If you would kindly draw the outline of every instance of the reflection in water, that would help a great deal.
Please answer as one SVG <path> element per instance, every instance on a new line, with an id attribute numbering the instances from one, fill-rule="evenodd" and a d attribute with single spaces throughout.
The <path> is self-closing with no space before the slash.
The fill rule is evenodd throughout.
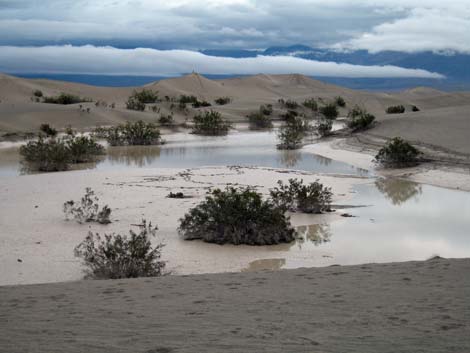
<path id="1" fill-rule="evenodd" d="M 279 155 L 279 159 L 278 160 L 281 165 L 286 168 L 292 168 L 296 166 L 301 160 L 302 162 L 302 157 L 301 153 L 297 150 L 281 150 Z"/>
<path id="2" fill-rule="evenodd" d="M 329 166 L 331 164 L 332 160 L 332 159 L 319 155 L 313 155 L 313 157 L 318 164 L 325 166 Z"/>
<path id="3" fill-rule="evenodd" d="M 313 243 L 316 247 L 324 243 L 330 242 L 332 236 L 329 224 L 312 224 L 310 225 L 304 225 L 296 227 L 296 230 L 298 237 L 297 243 L 301 244 L 307 241 Z"/>
<path id="4" fill-rule="evenodd" d="M 149 167 L 178 168 L 187 168 L 204 166 L 233 165 L 296 169 L 321 173 L 348 174 L 367 176 L 368 172 L 361 171 L 346 163 L 336 161 L 300 150 L 290 151 L 281 151 L 276 148 L 277 139 L 275 132 L 262 131 L 264 132 L 250 132 L 236 133 L 221 137 L 208 137 L 186 134 L 167 135 L 167 144 L 159 146 L 145 146 L 109 147 L 105 156 L 95 165 L 74 165 L 72 169 L 85 169 L 94 168 L 98 170 L 102 170 Z M 9 175 L 18 175 L 20 158 L 16 148 L 11 161 L 11 154 L 0 152 L 0 176 Z"/>
<path id="5" fill-rule="evenodd" d="M 376 180 L 375 184 L 377 188 L 387 199 L 391 201 L 393 205 L 397 205 L 398 206 L 406 202 L 413 197 L 416 198 L 422 193 L 422 187 L 420 184 L 410 181 L 402 179 L 394 178 L 381 178 Z"/>
<path id="6" fill-rule="evenodd" d="M 242 272 L 248 272 L 264 270 L 268 270 L 272 271 L 281 269 L 285 264 L 287 260 L 280 258 L 278 259 L 263 259 L 257 260 L 250 262 L 248 266 L 244 269 L 242 269 Z"/>
<path id="7" fill-rule="evenodd" d="M 125 146 L 123 147 L 112 147 L 108 148 L 107 155 L 107 159 L 113 164 L 123 164 L 127 166 L 133 166 L 144 167 L 154 162 L 159 158 L 161 154 L 161 150 L 160 146 Z"/>

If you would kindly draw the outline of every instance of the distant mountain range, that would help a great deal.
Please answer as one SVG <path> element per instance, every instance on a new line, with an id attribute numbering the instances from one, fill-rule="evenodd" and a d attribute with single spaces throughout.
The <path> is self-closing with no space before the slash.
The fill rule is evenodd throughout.
<path id="1" fill-rule="evenodd" d="M 430 52 L 409 53 L 394 51 L 386 51 L 375 53 L 370 53 L 365 50 L 360 50 L 345 52 L 340 52 L 327 49 L 314 48 L 303 45 L 293 45 L 285 47 L 271 47 L 264 50 L 206 50 L 200 51 L 206 55 L 239 58 L 254 57 L 258 55 L 275 56 L 292 56 L 316 61 L 346 63 L 358 65 L 391 65 L 413 69 L 422 69 L 442 74 L 446 76 L 445 80 L 422 79 L 362 79 L 323 77 L 318 79 L 352 88 L 373 89 L 401 89 L 420 85 L 433 87 L 446 90 L 470 90 L 470 55 L 457 53 L 445 54 Z"/>
<path id="2" fill-rule="evenodd" d="M 395 91 L 420 86 L 425 86 L 447 91 L 470 91 L 470 55 L 457 53 L 449 54 L 441 54 L 430 52 L 408 53 L 393 51 L 386 51 L 375 53 L 370 53 L 364 50 L 341 52 L 327 49 L 315 48 L 303 45 L 293 45 L 291 46 L 276 46 L 261 50 L 227 49 L 214 49 L 200 50 L 206 55 L 222 57 L 243 58 L 255 57 L 259 55 L 274 56 L 292 56 L 310 60 L 344 63 L 359 65 L 391 65 L 413 69 L 422 69 L 446 75 L 446 79 L 393 78 L 353 78 L 331 77 L 312 77 L 322 81 L 354 89 L 362 89 L 384 91 Z M 44 78 L 89 84 L 99 86 L 138 86 L 162 79 L 164 77 L 150 76 L 123 76 L 68 74 L 18 74 L 17 76 L 28 78 Z M 204 75 L 212 79 L 221 79 L 236 76 L 234 75 Z"/>

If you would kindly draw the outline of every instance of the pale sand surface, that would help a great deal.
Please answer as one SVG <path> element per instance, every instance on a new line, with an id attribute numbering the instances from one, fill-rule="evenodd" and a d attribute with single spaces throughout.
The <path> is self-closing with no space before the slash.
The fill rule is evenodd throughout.
<path id="1" fill-rule="evenodd" d="M 259 248 L 247 246 L 222 246 L 198 242 L 183 241 L 177 233 L 178 221 L 189 209 L 199 203 L 205 196 L 209 188 L 232 186 L 253 186 L 264 193 L 276 185 L 277 180 L 286 180 L 293 177 L 300 177 L 309 182 L 319 179 L 323 184 L 333 187 L 335 204 L 345 204 L 354 194 L 353 186 L 370 180 L 357 177 L 318 175 L 312 173 L 260 168 L 207 167 L 186 169 L 134 169 L 121 172 L 75 171 L 2 178 L 0 186 L 0 223 L 2 227 L 0 234 L 0 285 L 51 282 L 77 280 L 83 277 L 80 261 L 72 255 L 74 247 L 83 240 L 88 231 L 101 232 L 127 232 L 132 224 L 139 223 L 142 217 L 159 225 L 157 241 L 163 241 L 167 244 L 164 250 L 164 260 L 168 261 L 168 269 L 176 274 L 186 274 L 237 271 L 247 268 L 254 260 L 279 258 L 286 259 L 295 267 L 325 265 L 330 264 L 332 260 L 324 257 L 321 249 L 301 250 L 290 244 Z M 62 209 L 63 202 L 70 200 L 79 200 L 86 187 L 92 187 L 99 197 L 102 205 L 107 204 L 112 208 L 112 224 L 106 226 L 94 224 L 81 225 L 73 221 L 65 221 Z M 325 215 L 293 215 L 292 220 L 293 225 L 305 225 L 328 222 L 342 217 L 334 213 Z M 184 199 L 166 199 L 170 191 L 182 191 L 193 198 Z"/>
<path id="2" fill-rule="evenodd" d="M 360 168 L 368 170 L 373 170 L 375 174 L 383 176 L 389 176 L 403 178 L 420 183 L 460 190 L 470 191 L 470 166 L 460 162 L 456 165 L 449 162 L 445 164 L 425 163 L 415 167 L 396 169 L 380 169 L 374 162 L 374 157 L 378 149 L 376 145 L 372 145 L 355 142 L 351 143 L 351 139 L 332 139 L 305 146 L 302 150 L 340 161 L 345 162 Z"/>
<path id="3" fill-rule="evenodd" d="M 434 353 L 451 352 L 462 353 L 470 351 L 470 259 L 455 260 L 437 259 L 423 262 L 413 262 L 289 270 L 268 272 L 183 276 L 131 280 L 85 281 L 39 285 L 0 287 L 0 352 L 15 353 L 130 352 L 134 353 L 179 352 L 277 352 Z"/>

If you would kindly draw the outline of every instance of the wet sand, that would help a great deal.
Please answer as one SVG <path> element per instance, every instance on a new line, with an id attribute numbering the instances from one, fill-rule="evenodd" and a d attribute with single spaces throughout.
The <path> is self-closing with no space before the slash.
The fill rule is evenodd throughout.
<path id="1" fill-rule="evenodd" d="M 470 164 L 470 160 L 468 156 L 462 155 L 458 161 L 448 160 L 449 156 L 455 156 L 452 154 L 446 154 L 441 161 L 437 160 L 423 163 L 415 167 L 395 169 L 380 169 L 373 161 L 375 156 L 381 144 L 364 143 L 362 139 L 359 141 L 355 137 L 351 138 L 332 139 L 305 146 L 302 150 L 339 161 L 345 162 L 367 170 L 374 170 L 374 173 L 381 176 L 402 178 L 415 182 L 457 190 L 470 191 Z M 433 149 L 426 157 L 437 153 Z"/>
<path id="2" fill-rule="evenodd" d="M 314 266 L 327 260 L 321 250 L 304 251 L 296 250 L 294 243 L 262 248 L 246 246 L 222 246 L 195 241 L 191 242 L 182 240 L 177 233 L 178 219 L 203 199 L 210 188 L 223 188 L 227 185 L 240 186 L 249 185 L 266 194 L 280 180 L 286 181 L 290 178 L 301 177 L 307 182 L 319 180 L 334 189 L 334 204 L 345 204 L 354 194 L 353 185 L 369 182 L 367 178 L 342 176 L 338 177 L 305 172 L 266 168 L 208 167 L 185 169 L 131 169 L 123 171 L 103 172 L 76 171 L 9 177 L 3 177 L 0 186 L 0 223 L 2 227 L 0 235 L 0 285 L 37 283 L 78 280 L 83 277 L 79 259 L 74 257 L 73 250 L 85 237 L 89 231 L 103 233 L 120 232 L 127 233 L 131 224 L 139 223 L 142 217 L 160 226 L 155 242 L 162 241 L 167 244 L 164 249 L 164 260 L 168 261 L 168 270 L 178 274 L 239 271 L 249 266 L 252 261 L 263 259 L 289 258 L 299 266 Z M 63 202 L 70 200 L 79 200 L 87 186 L 96 191 L 102 205 L 107 204 L 112 208 L 112 223 L 106 226 L 95 224 L 79 224 L 74 221 L 65 221 L 62 209 Z M 327 222 L 341 217 L 336 213 L 324 215 L 295 215 L 292 219 L 293 225 L 305 225 Z M 169 193 L 181 191 L 192 198 L 170 199 L 166 197 Z"/>
<path id="3" fill-rule="evenodd" d="M 0 287 L 0 352 L 15 353 L 130 352 L 134 353 L 193 352 L 306 352 L 417 353 L 470 352 L 470 259 L 454 260 L 437 259 L 429 261 L 289 270 L 269 272 L 182 276 L 130 280 L 86 281 L 39 285 Z"/>

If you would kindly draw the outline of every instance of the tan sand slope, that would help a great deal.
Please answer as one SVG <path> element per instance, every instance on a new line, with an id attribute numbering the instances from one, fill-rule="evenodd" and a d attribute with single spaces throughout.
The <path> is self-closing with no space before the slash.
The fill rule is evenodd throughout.
<path id="1" fill-rule="evenodd" d="M 346 116 L 349 109 L 356 105 L 362 106 L 375 115 L 380 123 L 374 129 L 370 130 L 369 134 L 384 137 L 402 136 L 411 140 L 461 153 L 470 153 L 470 145 L 465 138 L 470 133 L 470 92 L 443 92 L 433 89 L 420 87 L 396 93 L 381 93 L 353 90 L 321 82 L 299 74 L 281 75 L 261 75 L 221 80 L 211 80 L 194 73 L 183 77 L 169 79 L 146 85 L 145 88 L 158 91 L 161 97 L 168 96 L 176 99 L 180 94 L 193 95 L 212 103 L 218 97 L 227 96 L 232 98 L 232 103 L 222 106 L 213 105 L 210 109 L 214 109 L 222 113 L 224 117 L 236 122 L 246 121 L 246 115 L 257 110 L 261 104 L 273 104 L 276 118 L 286 110 L 278 104 L 278 98 L 293 99 L 300 103 L 307 98 L 313 97 L 324 103 L 331 101 L 337 96 L 342 96 L 346 101 L 348 107 L 340 109 L 340 115 Z M 181 123 L 191 118 L 204 109 L 195 109 L 188 105 L 188 109 L 183 112 L 169 102 L 158 103 L 159 112 L 136 112 L 125 109 L 125 102 L 135 88 L 121 88 L 99 87 L 57 81 L 24 79 L 0 74 L 0 132 L 21 132 L 36 131 L 40 124 L 46 122 L 63 129 L 68 125 L 81 129 L 90 129 L 97 125 L 111 125 L 138 119 L 156 122 L 160 114 L 174 113 L 175 121 Z M 45 95 L 55 95 L 64 92 L 116 104 L 116 108 L 95 107 L 93 103 L 82 104 L 84 109 L 90 108 L 90 114 L 79 110 L 78 105 L 62 106 L 31 102 L 32 92 L 36 89 L 41 89 Z M 388 115 L 384 112 L 389 105 L 403 104 L 406 108 L 408 113 L 399 115 Z M 422 111 L 415 113 L 410 112 L 414 104 Z M 300 109 L 309 114 L 306 109 Z"/>
<path id="2" fill-rule="evenodd" d="M 0 287 L 0 351 L 9 353 L 38 352 L 62 353 L 103 352 L 161 353 L 166 352 L 305 352 L 417 353 L 470 352 L 470 307 L 468 299 L 470 295 L 470 259 L 454 260 L 437 259 L 424 262 L 415 262 L 248 273 L 243 273 L 105 281 L 86 281 L 40 285 Z"/>

